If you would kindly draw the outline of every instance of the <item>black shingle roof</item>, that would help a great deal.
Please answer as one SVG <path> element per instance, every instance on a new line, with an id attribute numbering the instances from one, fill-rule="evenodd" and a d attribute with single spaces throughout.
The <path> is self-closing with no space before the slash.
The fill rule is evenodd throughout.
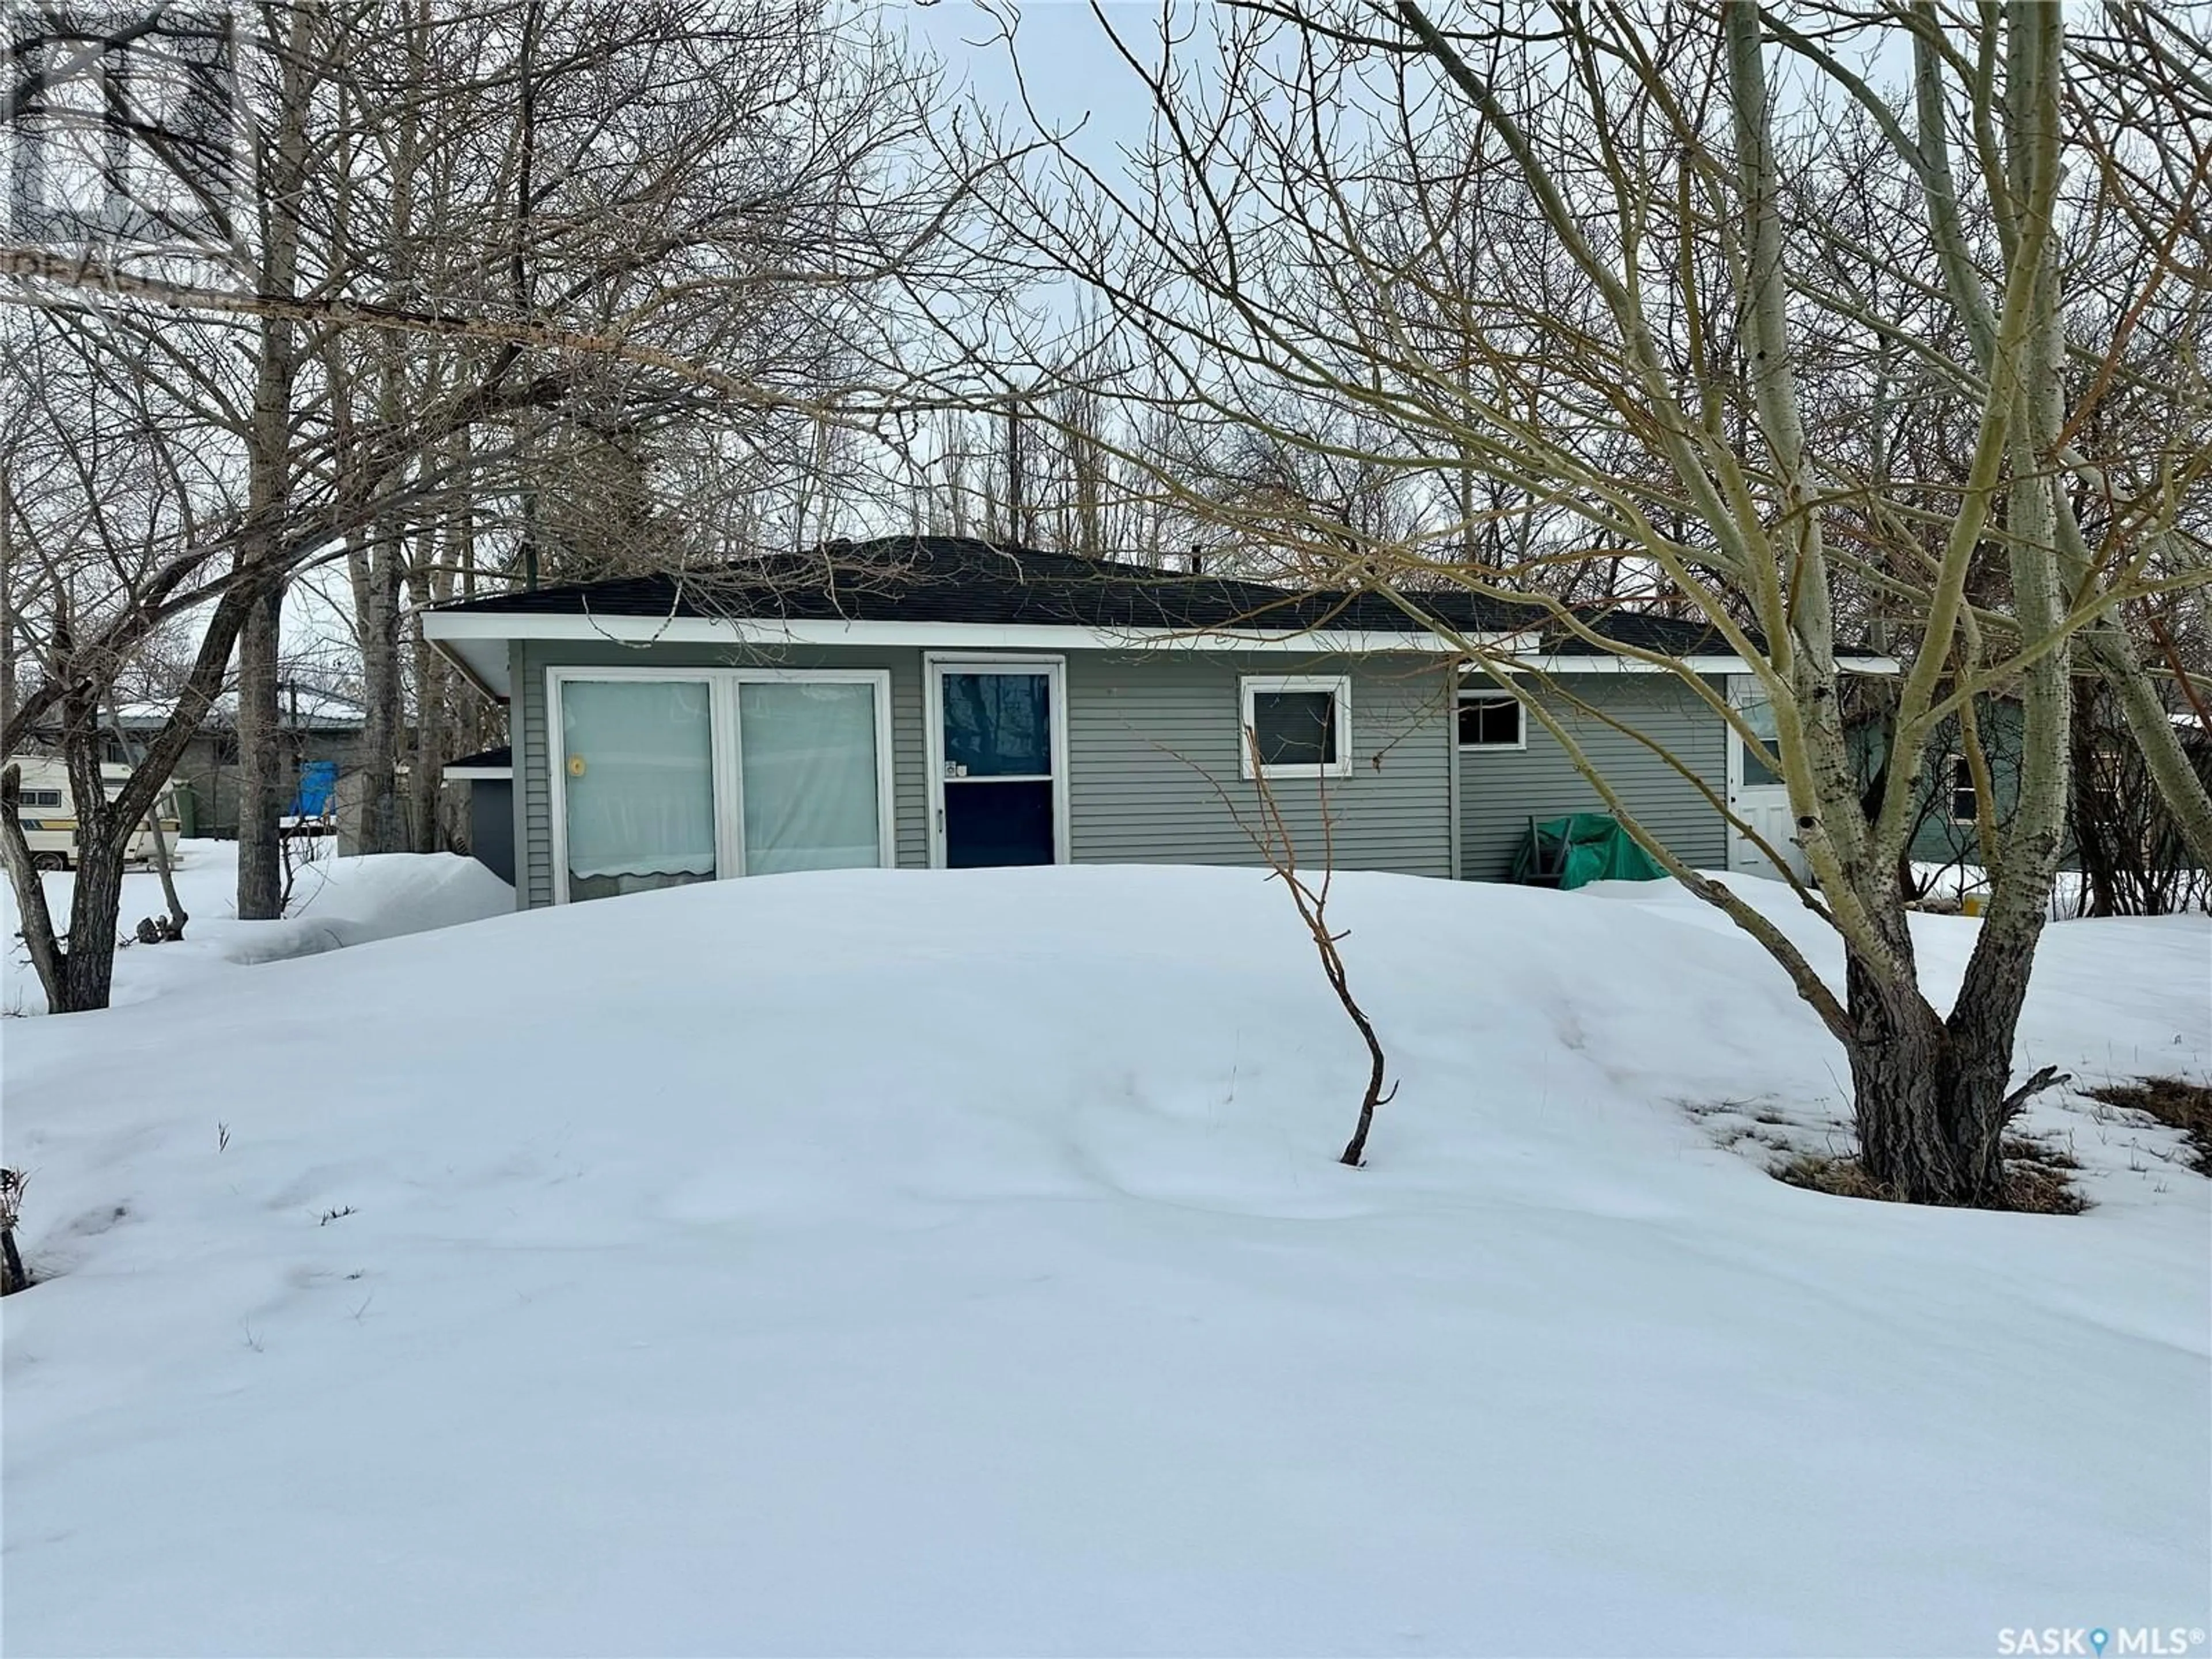
<path id="1" fill-rule="evenodd" d="M 1425 632 L 1388 599 L 1371 593 L 1296 591 L 1241 579 L 1182 573 L 964 538 L 905 537 L 828 543 L 809 554 L 767 556 L 675 575 L 662 574 L 519 591 L 441 608 L 477 614 L 622 616 L 1220 630 L 1257 635 L 1329 628 L 1386 634 Z M 1587 613 L 1598 633 L 1637 647 L 1677 655 L 1728 653 L 1727 643 L 1705 624 L 1613 609 Z M 1443 624 L 1471 633 L 1516 632 L 1544 625 L 1543 608 L 1489 599 L 1457 587 L 1421 593 L 1415 601 Z M 1570 654 L 1600 650 L 1579 640 L 1562 639 L 1555 648 Z"/>

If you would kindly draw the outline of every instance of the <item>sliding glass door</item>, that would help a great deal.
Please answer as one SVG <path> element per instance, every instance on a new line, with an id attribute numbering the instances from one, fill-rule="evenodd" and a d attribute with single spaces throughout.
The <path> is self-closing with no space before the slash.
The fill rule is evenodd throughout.
<path id="1" fill-rule="evenodd" d="M 888 675 L 879 671 L 786 672 L 716 670 L 674 674 L 555 669 L 550 674 L 557 900 L 598 898 L 723 877 L 887 865 L 890 860 Z"/>
<path id="2" fill-rule="evenodd" d="M 561 688 L 566 828 L 566 887 L 571 899 L 597 898 L 710 879 L 718 873 L 710 686 L 697 681 L 623 679 L 570 682 Z"/>
<path id="3" fill-rule="evenodd" d="M 868 866 L 881 863 L 875 687 L 863 684 L 795 682 L 742 684 L 738 689 L 744 870 L 749 874 Z"/>

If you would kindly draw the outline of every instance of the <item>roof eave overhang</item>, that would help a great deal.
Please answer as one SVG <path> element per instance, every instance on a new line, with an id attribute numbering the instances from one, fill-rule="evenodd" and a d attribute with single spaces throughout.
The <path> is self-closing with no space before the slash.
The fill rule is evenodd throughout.
<path id="1" fill-rule="evenodd" d="M 1700 653 L 1676 659 L 1653 653 L 1640 655 L 1561 653 L 1539 656 L 1502 653 L 1490 661 L 1469 665 L 1469 672 L 1487 672 L 1492 668 L 1510 673 L 1553 676 L 1599 673 L 1686 673 L 1705 675 L 1753 672 L 1752 665 L 1739 655 Z M 1853 656 L 1836 658 L 1836 665 L 1842 672 L 1871 676 L 1896 675 L 1901 665 L 1893 658 Z"/>
<path id="2" fill-rule="evenodd" d="M 422 635 L 479 689 L 501 700 L 511 695 L 506 646 L 514 640 L 613 642 L 633 647 L 678 643 L 768 649 L 795 646 L 963 650 L 1083 650 L 1286 653 L 1312 654 L 1457 653 L 1460 646 L 1428 632 L 1350 629 L 1149 629 L 1047 624 L 1012 624 L 599 616 L 521 612 L 431 611 L 422 614 Z M 1473 635 L 1469 641 L 1492 649 L 1505 644 L 1508 635 Z"/>
<path id="3" fill-rule="evenodd" d="M 477 690 L 494 702 L 507 702 L 510 694 L 510 674 L 504 640 L 485 639 L 448 639 L 435 634 L 429 623 L 437 612 L 425 612 L 422 616 L 422 635 L 435 651 Z"/>

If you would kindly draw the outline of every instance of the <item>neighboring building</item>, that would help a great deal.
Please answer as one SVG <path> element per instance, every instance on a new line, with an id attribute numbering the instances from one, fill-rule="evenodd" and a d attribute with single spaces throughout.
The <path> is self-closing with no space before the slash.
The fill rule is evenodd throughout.
<path id="1" fill-rule="evenodd" d="M 239 758 L 234 692 L 219 696 L 186 748 L 171 777 L 185 836 L 235 839 L 239 828 Z M 295 781 L 310 763 L 332 763 L 342 775 L 356 767 L 366 714 L 362 706 L 345 696 L 317 688 L 286 681 L 278 687 L 279 740 L 285 753 L 286 775 Z M 173 704 L 156 702 L 124 703 L 117 712 L 124 741 L 109 743 L 109 759 L 129 764 L 146 742 L 167 722 Z"/>
<path id="2" fill-rule="evenodd" d="M 507 787 L 514 882 L 523 908 L 732 875 L 842 866 L 949 867 L 1077 861 L 1258 862 L 1239 820 L 1257 805 L 1252 748 L 1308 865 L 1322 860 L 1324 812 L 1336 866 L 1502 879 L 1533 819 L 1603 808 L 1555 741 L 1489 678 L 1462 675 L 1453 648 L 1377 596 L 1311 593 L 945 538 L 894 538 L 732 566 L 710 576 L 654 576 L 509 593 L 425 612 L 423 634 L 481 689 L 508 704 L 512 753 L 504 778 L 485 756 L 483 782 Z M 1445 625 L 1541 665 L 1559 688 L 1544 696 L 1631 808 L 1688 863 L 1705 868 L 1765 868 L 1713 803 L 1723 797 L 1779 847 L 1790 839 L 1787 801 L 1711 703 L 1671 673 L 1581 641 L 1541 644 L 1527 607 L 1492 606 L 1457 590 L 1428 596 Z M 1616 611 L 1598 625 L 1608 637 L 1688 661 L 1715 697 L 1733 697 L 1760 724 L 1744 666 L 1699 625 Z M 1686 777 L 1638 738 L 1664 747 L 1690 769 Z"/>
<path id="3" fill-rule="evenodd" d="M 1955 713 L 1937 721 L 1918 777 L 1909 855 L 1916 863 L 1942 866 L 1981 864 L 1980 803 L 1966 755 L 1964 726 Z M 2135 784 L 2149 787 L 2125 761 L 2135 750 L 2115 712 L 2087 746 L 2081 741 L 2082 704 L 2077 697 L 2069 750 L 2071 799 L 2061 867 L 2074 870 L 2081 864 L 2073 835 L 2084 809 L 2124 822 L 2141 817 L 2137 829 L 2151 830 L 2142 803 L 2129 798 Z M 2019 799 L 2024 739 L 2024 710 L 2015 696 L 1984 693 L 1974 697 L 1974 729 L 1988 767 L 1994 825 L 2009 826 Z M 1870 787 L 1887 748 L 1887 731 L 1878 720 L 1864 717 L 1850 727 L 1851 745 L 1862 780 Z M 2170 716 L 2200 774 L 2212 778 L 2212 741 L 2193 714 Z M 2148 855 L 2187 859 L 2178 845 L 2160 854 L 2153 831 Z"/>
<path id="4" fill-rule="evenodd" d="M 1962 724 L 1955 713 L 1939 721 L 1927 749 L 1917 785 L 1908 856 L 1923 865 L 1981 864 L 1978 798 L 1966 758 Z M 2017 803 L 2021 760 L 2021 721 L 2019 704 L 2008 697 L 1977 696 L 1976 730 L 1989 770 L 1996 825 L 2008 827 Z M 1887 748 L 1887 732 L 1876 725 L 1862 724 L 1851 733 L 1861 773 L 1870 787 Z"/>

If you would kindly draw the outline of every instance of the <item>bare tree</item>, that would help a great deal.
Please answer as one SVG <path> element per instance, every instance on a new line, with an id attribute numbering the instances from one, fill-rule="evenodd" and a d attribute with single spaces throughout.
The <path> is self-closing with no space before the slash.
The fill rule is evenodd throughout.
<path id="1" fill-rule="evenodd" d="M 2166 695 L 2120 623 L 2127 610 L 2204 585 L 2208 407 L 2197 357 L 2171 344 L 2201 337 L 2204 266 L 2175 256 L 2205 200 L 2205 170 L 2160 171 L 2142 122 L 2195 72 L 2172 32 L 2130 17 L 2069 45 L 2056 7 L 1806 9 L 1786 20 L 1744 4 L 1550 9 L 1499 0 L 1439 21 L 1421 5 L 1252 1 L 1138 41 L 1099 11 L 1105 38 L 1153 99 L 1154 140 L 1125 178 L 1094 169 L 1066 145 L 998 201 L 1025 258 L 1060 267 L 1117 324 L 1122 360 L 1148 366 L 1145 402 L 1303 462 L 1295 473 L 1393 477 L 1407 514 L 1364 520 L 1326 490 L 1224 491 L 1156 469 L 1155 487 L 1320 580 L 1386 595 L 1511 686 L 1648 851 L 1766 948 L 1847 1054 L 1863 1163 L 1878 1184 L 1924 1202 L 2003 1204 L 2002 1125 L 2045 1077 L 2011 1085 L 2012 1040 L 2064 838 L 2071 684 L 2077 663 L 2107 681 L 2200 860 L 2203 785 L 2182 765 Z M 1838 935 L 1847 965 L 1838 988 L 1755 903 L 1680 862 L 1630 811 L 1546 703 L 1542 648 L 1504 650 L 1425 599 L 1441 587 L 1543 606 L 1543 633 L 1624 653 L 1676 677 L 1787 783 L 1799 899 Z M 2022 710 L 2019 805 L 1990 835 L 1991 898 L 1960 994 L 1946 1012 L 1921 992 L 1901 874 L 1932 739 L 2000 687 Z M 1771 745 L 1690 662 L 1610 642 L 1564 596 L 1590 592 L 1697 617 L 1743 663 L 1774 720 Z M 1891 763 L 1869 793 L 1841 712 L 1854 629 L 1879 621 L 1907 661 L 1892 713 Z M 1911 51 L 1911 86 L 1886 95 L 1843 61 L 1886 37 Z M 2100 432 L 2092 416 L 2130 399 L 2164 419 Z M 1051 357 L 1041 341 L 1004 374 L 1040 372 Z M 978 349 L 1025 338 L 1012 314 Z M 1777 93 L 1776 59 L 1790 59 L 1797 91 Z M 1680 757 L 1631 732 L 1707 793 Z"/>
<path id="2" fill-rule="evenodd" d="M 224 681 L 231 644 L 255 590 L 249 581 L 224 584 L 167 721 L 152 738 L 131 779 L 111 793 L 104 763 L 112 730 L 113 688 L 166 624 L 208 602 L 199 574 L 209 558 L 178 551 L 200 546 L 204 524 L 228 515 L 225 482 L 165 425 L 159 391 L 70 345 L 33 337 L 11 340 L 7 359 L 15 397 L 8 534 L 11 547 L 5 620 L 37 678 L 20 699 L 7 739 L 10 754 L 31 730 L 46 730 L 58 744 L 70 778 L 77 842 L 67 943 L 58 938 L 17 814 L 20 780 L 12 763 L 0 775 L 0 848 L 19 899 L 26 944 L 53 1011 L 104 1006 L 115 946 L 124 860 L 171 769 Z"/>
<path id="3" fill-rule="evenodd" d="M 126 790 L 125 839 L 223 682 L 234 647 L 241 780 L 239 915 L 271 916 L 283 902 L 277 822 L 290 782 L 277 745 L 276 691 L 284 593 L 301 574 L 340 560 L 349 572 L 371 710 L 372 791 L 380 842 L 422 843 L 433 816 L 445 691 L 427 652 L 407 653 L 405 611 L 495 571 L 528 580 L 609 559 L 662 567 L 701 555 L 707 538 L 659 535 L 681 517 L 670 478 L 734 495 L 732 461 L 761 479 L 826 432 L 865 431 L 929 401 L 905 380 L 898 313 L 902 285 L 940 281 L 969 260 L 951 229 L 969 201 L 969 179 L 944 173 L 919 143 L 933 87 L 861 20 L 826 7 L 662 0 L 614 9 L 576 0 L 492 0 L 457 8 L 386 0 L 325 5 L 266 1 L 206 48 L 207 143 L 141 105 L 132 76 L 100 80 L 114 57 L 167 36 L 95 37 L 64 6 L 26 8 L 14 45 L 13 132 L 39 139 L 39 163 L 97 179 L 113 212 L 42 219 L 0 250 L 0 294 L 18 337 L 66 344 L 98 376 L 140 387 L 144 436 L 210 466 L 228 499 L 175 529 L 91 618 L 51 617 L 67 642 L 8 713 L 8 744 L 52 716 L 83 727 L 121 666 L 165 631 L 193 625 L 199 639 L 174 712 Z M 599 457 L 641 506 L 620 533 L 547 544 L 568 525 L 606 526 L 587 498 L 560 489 Z M 74 939 L 64 1007 L 105 1000 L 106 961 Z M 46 600 L 25 590 L 9 547 L 11 623 Z M 409 752 L 422 757 L 404 812 L 395 775 Z M 58 96 L 71 75 L 99 82 L 89 103 Z M 121 878 L 112 860 L 79 872 L 106 891 Z M 73 913 L 72 930 L 105 927 L 97 902 Z M 145 173 L 160 187 L 118 194 L 115 181 Z M 662 470 L 673 451 L 716 464 Z"/>
<path id="4" fill-rule="evenodd" d="M 1388 1056 L 1370 1018 L 1351 988 L 1349 969 L 1340 948 L 1349 931 L 1334 928 L 1327 914 L 1335 874 L 1334 826 L 1325 783 L 1316 780 L 1316 810 L 1322 841 L 1318 881 L 1300 861 L 1294 832 L 1271 782 L 1258 733 L 1248 726 L 1243 736 L 1253 791 L 1254 812 L 1249 817 L 1223 781 L 1185 757 L 1180 757 L 1203 777 L 1270 871 L 1270 879 L 1281 882 L 1316 951 L 1327 983 L 1360 1036 L 1370 1065 L 1352 1133 L 1337 1160 L 1348 1167 L 1363 1167 L 1376 1109 L 1395 1097 L 1398 1085 L 1388 1079 Z"/>

